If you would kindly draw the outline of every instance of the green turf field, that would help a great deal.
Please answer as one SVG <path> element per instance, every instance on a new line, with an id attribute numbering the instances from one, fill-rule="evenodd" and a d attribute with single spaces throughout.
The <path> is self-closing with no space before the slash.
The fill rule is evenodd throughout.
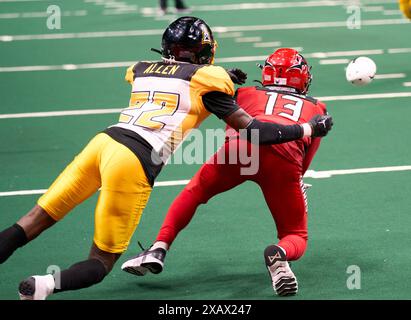
<path id="1" fill-rule="evenodd" d="M 299 294 L 291 299 L 410 299 L 411 293 L 409 287 L 411 256 L 411 183 L 411 148 L 409 119 L 411 115 L 411 46 L 408 42 L 411 24 L 402 17 L 395 0 L 360 0 L 361 29 L 347 29 L 349 1 L 259 1 L 246 10 L 241 10 L 241 0 L 186 0 L 194 9 L 193 14 L 205 19 L 215 31 L 219 44 L 217 63 L 227 67 L 240 67 L 248 73 L 248 86 L 261 77 L 255 64 L 279 46 L 301 48 L 313 67 L 314 78 L 310 93 L 326 101 L 335 123 L 334 129 L 324 141 L 311 167 L 315 171 L 336 170 L 331 177 L 321 179 L 305 178 L 313 186 L 309 191 L 309 245 L 305 257 L 292 265 L 300 284 Z M 158 19 L 153 12 L 157 1 L 27 0 L 0 0 L 0 230 L 8 227 L 31 208 L 38 197 L 36 190 L 46 189 L 57 175 L 96 132 L 117 121 L 117 113 L 58 116 L 40 115 L 35 112 L 111 109 L 127 106 L 130 88 L 123 80 L 126 66 L 134 61 L 159 58 L 148 49 L 160 47 L 162 30 L 178 16 L 172 14 Z M 264 265 L 263 249 L 276 239 L 275 227 L 257 185 L 247 183 L 214 199 L 200 209 L 190 225 L 178 238 L 168 255 L 164 272 L 158 276 L 134 277 L 119 270 L 121 263 L 138 252 L 137 240 L 148 246 L 154 239 L 168 207 L 183 186 L 156 187 L 129 249 L 103 283 L 88 289 L 55 295 L 49 299 L 276 299 Z M 96 200 L 94 196 L 76 209 L 63 221 L 19 251 L 0 267 L 0 299 L 17 299 L 17 286 L 21 279 L 34 274 L 45 274 L 49 264 L 65 268 L 87 256 L 93 236 L 93 211 Z M 354 87 L 345 81 L 344 68 L 348 60 L 360 55 L 370 56 L 377 62 L 379 78 L 367 87 Z M 170 165 L 163 170 L 157 181 L 186 180 L 194 174 L 200 165 Z M 46 8 L 50 5 L 59 5 L 63 14 L 60 30 L 47 30 Z M 361 290 L 347 289 L 347 267 L 357 265 L 361 271 Z M 216 117 L 211 117 L 202 125 L 202 129 L 223 127 Z M 377 172 L 368 168 L 384 168 L 385 172 Z M 354 171 L 366 167 L 365 174 Z M 26 189 L 29 195 L 17 194 Z M 15 113 L 30 113 L 24 116 Z"/>

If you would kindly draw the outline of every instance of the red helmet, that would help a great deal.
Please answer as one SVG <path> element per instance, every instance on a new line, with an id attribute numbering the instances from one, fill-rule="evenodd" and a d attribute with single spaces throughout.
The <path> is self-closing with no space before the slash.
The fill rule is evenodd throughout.
<path id="1" fill-rule="evenodd" d="M 289 87 L 294 88 L 301 94 L 306 94 L 310 85 L 312 77 L 310 70 L 311 68 L 303 56 L 293 49 L 287 48 L 282 48 L 277 50 L 266 59 L 265 64 L 262 69 L 262 82 L 264 86 L 268 86 L 272 85 Z"/>

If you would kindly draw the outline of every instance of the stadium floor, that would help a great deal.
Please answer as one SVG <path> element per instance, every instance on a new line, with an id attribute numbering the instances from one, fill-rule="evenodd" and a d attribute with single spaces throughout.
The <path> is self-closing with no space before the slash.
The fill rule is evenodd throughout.
<path id="1" fill-rule="evenodd" d="M 337 170 L 327 178 L 305 178 L 313 186 L 309 191 L 309 246 L 304 258 L 292 264 L 300 285 L 299 295 L 286 299 L 410 299 L 411 295 L 408 282 L 411 277 L 410 194 L 411 163 L 410 126 L 411 73 L 409 36 L 411 24 L 401 16 L 395 0 L 361 0 L 361 29 L 347 29 L 346 22 L 350 15 L 345 8 L 351 1 L 291 1 L 277 2 L 262 0 L 243 11 L 240 0 L 186 0 L 194 9 L 193 14 L 205 19 L 215 30 L 219 43 L 217 63 L 227 67 L 239 67 L 248 72 L 247 86 L 260 77 L 256 64 L 276 46 L 299 47 L 313 66 L 314 79 L 310 94 L 324 98 L 335 121 L 334 130 L 324 141 L 311 167 L 315 171 Z M 159 47 L 162 29 L 177 16 L 169 15 L 160 19 L 150 13 L 157 2 L 148 0 L 82 1 L 0 0 L 0 229 L 7 227 L 33 206 L 38 196 L 36 190 L 46 189 L 56 176 L 94 134 L 117 120 L 117 113 L 73 115 L 68 111 L 65 116 L 53 117 L 32 113 L 39 112 L 122 108 L 128 103 L 130 87 L 123 81 L 126 66 L 133 61 L 153 59 L 159 57 L 148 49 Z M 119 270 L 121 263 L 138 251 L 137 239 L 148 246 L 154 239 L 168 206 L 183 186 L 164 186 L 155 188 L 129 249 L 103 283 L 88 289 L 55 295 L 49 299 L 275 299 L 264 264 L 263 249 L 276 238 L 275 227 L 258 188 L 250 182 L 213 199 L 200 209 L 189 226 L 176 241 L 168 255 L 164 272 L 158 276 L 134 277 Z M 49 265 L 58 265 L 63 269 L 87 256 L 92 240 L 94 196 L 76 209 L 63 221 L 22 249 L 0 267 L 0 299 L 17 299 L 17 286 L 20 280 L 32 274 L 44 274 Z M 344 67 L 348 59 L 364 54 L 376 60 L 380 77 L 367 87 L 353 87 L 345 81 Z M 189 179 L 200 165 L 169 165 L 163 171 L 157 181 L 171 181 Z M 49 4 L 59 5 L 63 11 L 62 30 L 47 30 L 45 12 Z M 361 289 L 351 290 L 347 288 L 347 268 L 354 265 L 361 269 Z M 216 117 L 211 117 L 202 125 L 202 129 L 223 127 Z M 381 173 L 368 168 L 386 168 Z M 18 194 L 22 190 L 28 190 L 27 195 Z M 366 168 L 362 173 L 353 169 Z M 30 113 L 23 117 L 15 113 Z"/>

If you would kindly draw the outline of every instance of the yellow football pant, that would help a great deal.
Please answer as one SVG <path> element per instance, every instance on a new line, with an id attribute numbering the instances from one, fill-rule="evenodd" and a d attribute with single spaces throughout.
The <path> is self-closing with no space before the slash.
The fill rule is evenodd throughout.
<path id="1" fill-rule="evenodd" d="M 148 181 L 142 166 L 135 154 L 123 145 L 117 142 L 104 133 L 100 133 L 92 139 L 79 155 L 65 169 L 50 187 L 46 193 L 38 200 L 38 204 L 56 221 L 62 219 L 69 211 L 92 195 L 101 187 L 101 190 L 95 210 L 95 226 L 94 241 L 98 248 L 104 251 L 112 253 L 121 253 L 125 251 L 137 226 L 150 195 L 152 189 Z"/>
<path id="2" fill-rule="evenodd" d="M 404 15 L 410 19 L 411 19 L 411 0 L 399 0 L 400 9 L 404 14 Z"/>

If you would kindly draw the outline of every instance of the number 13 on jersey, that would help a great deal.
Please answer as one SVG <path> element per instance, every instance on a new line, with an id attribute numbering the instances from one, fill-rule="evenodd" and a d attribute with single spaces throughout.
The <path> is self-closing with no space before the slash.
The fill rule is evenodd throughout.
<path id="1" fill-rule="evenodd" d="M 301 116 L 303 106 L 304 102 L 303 100 L 297 97 L 290 95 L 283 95 L 281 99 L 290 101 L 290 103 L 285 103 L 282 105 L 277 104 L 279 93 L 275 92 L 268 92 L 266 93 L 269 97 L 266 105 L 265 112 L 266 115 L 273 115 L 275 107 L 281 107 L 282 111 L 278 115 L 296 122 L 298 122 Z"/>

